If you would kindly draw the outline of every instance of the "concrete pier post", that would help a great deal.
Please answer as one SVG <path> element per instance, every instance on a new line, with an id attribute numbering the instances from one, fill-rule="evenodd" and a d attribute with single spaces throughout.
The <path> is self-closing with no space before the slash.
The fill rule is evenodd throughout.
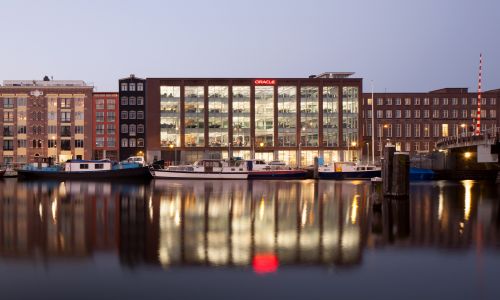
<path id="1" fill-rule="evenodd" d="M 396 148 L 394 145 L 388 145 L 383 149 L 384 153 L 384 157 L 382 163 L 382 170 L 383 190 L 383 194 L 386 195 L 391 195 L 392 193 L 392 181 L 393 165 L 393 161 L 394 155 Z"/>
<path id="2" fill-rule="evenodd" d="M 392 180 L 392 196 L 397 197 L 405 197 L 409 195 L 409 174 L 410 162 L 408 153 L 400 152 L 396 152 L 393 157 Z"/>

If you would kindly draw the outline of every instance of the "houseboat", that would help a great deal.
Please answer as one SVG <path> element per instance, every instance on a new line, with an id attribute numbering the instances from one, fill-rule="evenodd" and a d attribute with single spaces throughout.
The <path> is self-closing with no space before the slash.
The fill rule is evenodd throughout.
<path id="1" fill-rule="evenodd" d="M 308 174 L 306 170 L 298 169 L 294 169 L 288 166 L 284 162 L 280 161 L 272 161 L 267 164 L 264 160 L 255 159 L 251 160 L 246 160 L 245 163 L 248 173 L 248 178 L 251 179 L 302 179 L 306 178 Z"/>
<path id="2" fill-rule="evenodd" d="M 319 178 L 322 179 L 345 180 L 346 179 L 369 179 L 375 177 L 381 177 L 381 168 L 376 166 L 368 165 L 358 165 L 352 162 L 336 162 L 332 165 L 327 165 L 319 167 L 318 172 Z"/>
<path id="3" fill-rule="evenodd" d="M 248 174 L 247 169 L 243 161 L 237 161 L 233 164 L 225 160 L 209 159 L 198 160 L 193 165 L 175 166 L 170 166 L 164 169 L 150 167 L 150 171 L 153 178 L 164 179 L 168 179 L 172 178 L 179 179 L 248 179 Z"/>
<path id="4" fill-rule="evenodd" d="M 17 171 L 19 178 L 40 178 L 63 179 L 103 179 L 126 178 L 142 178 L 149 177 L 149 172 L 147 167 L 135 162 L 127 162 L 115 163 L 109 160 L 70 160 L 60 165 L 50 165 L 49 163 L 41 162 L 27 165 Z"/>

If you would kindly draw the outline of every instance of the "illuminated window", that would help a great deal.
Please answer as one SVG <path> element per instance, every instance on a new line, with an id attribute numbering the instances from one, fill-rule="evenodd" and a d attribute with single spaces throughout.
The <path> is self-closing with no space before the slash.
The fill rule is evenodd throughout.
<path id="1" fill-rule="evenodd" d="M 180 146 L 180 128 L 179 124 L 180 120 L 180 86 L 160 86 L 160 142 L 162 147 L 166 147 L 170 145 Z"/>
<path id="2" fill-rule="evenodd" d="M 255 89 L 255 145 L 273 146 L 274 142 L 274 86 L 256 86 Z"/>
<path id="3" fill-rule="evenodd" d="M 342 144 L 344 147 L 353 142 L 357 142 L 358 138 L 358 107 L 359 91 L 357 87 L 342 87 L 342 125 L 343 129 Z"/>
<path id="4" fill-rule="evenodd" d="M 184 123 L 185 133 L 185 147 L 203 147 L 205 143 L 204 133 L 205 131 L 204 110 L 205 112 L 204 99 L 205 95 L 203 86 L 185 86 L 185 101 L 184 105 L 185 113 L 185 119 Z"/>
<path id="5" fill-rule="evenodd" d="M 209 122 L 208 126 L 209 142 L 209 146 L 214 147 L 224 147 L 228 145 L 228 86 L 208 86 L 208 114 Z"/>
<path id="6" fill-rule="evenodd" d="M 323 89 L 323 146 L 332 147 L 337 147 L 339 143 L 339 87 L 335 86 L 324 86 Z M 380 110 L 376 113 L 383 111 Z M 371 126 L 370 128 L 370 134 L 371 132 Z M 371 115 L 371 109 L 370 112 L 370 117 Z"/>
<path id="7" fill-rule="evenodd" d="M 448 124 L 442 124 L 442 136 L 444 137 L 448 137 L 449 135 L 448 128 Z"/>
<path id="8" fill-rule="evenodd" d="M 233 86 L 232 88 L 233 120 L 232 125 L 233 139 L 232 143 L 234 147 L 249 147 L 250 145 L 250 86 Z"/>
<path id="9" fill-rule="evenodd" d="M 278 89 L 278 146 L 296 146 L 296 131 L 297 127 L 296 116 L 297 108 L 296 110 L 297 102 L 297 88 L 294 86 L 279 86 Z"/>

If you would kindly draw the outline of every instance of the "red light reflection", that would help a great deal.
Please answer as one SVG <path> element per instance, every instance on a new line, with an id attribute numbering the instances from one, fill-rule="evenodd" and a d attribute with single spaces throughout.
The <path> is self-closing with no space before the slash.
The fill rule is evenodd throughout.
<path id="1" fill-rule="evenodd" d="M 271 253 L 266 253 L 262 254 L 256 254 L 253 259 L 253 266 L 254 272 L 258 274 L 262 274 L 273 273 L 277 271 L 279 264 L 278 258 L 277 258 L 275 254 Z"/>

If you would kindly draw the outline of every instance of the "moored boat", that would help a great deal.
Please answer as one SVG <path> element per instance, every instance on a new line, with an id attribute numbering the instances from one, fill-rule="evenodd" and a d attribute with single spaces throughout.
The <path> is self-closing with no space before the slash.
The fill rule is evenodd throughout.
<path id="1" fill-rule="evenodd" d="M 246 167 L 248 171 L 248 178 L 251 179 L 301 179 L 306 178 L 308 174 L 306 170 L 298 169 L 293 169 L 281 161 L 272 161 L 267 163 L 263 160 L 254 159 L 245 161 Z"/>
<path id="2" fill-rule="evenodd" d="M 180 179 L 248 179 L 248 173 L 245 164 L 241 161 L 237 161 L 233 164 L 223 160 L 211 159 L 204 159 L 195 162 L 191 165 L 177 166 L 170 166 L 164 169 L 154 168 L 150 167 L 150 172 L 153 178 L 162 179 L 167 179 L 171 178 Z"/>
<path id="3" fill-rule="evenodd" d="M 411 167 L 410 168 L 410 180 L 434 180 L 436 176 L 434 171 L 430 169 Z"/>
<path id="4" fill-rule="evenodd" d="M 336 162 L 332 165 L 327 165 L 319 167 L 318 172 L 320 180 L 321 179 L 345 180 L 348 179 L 369 179 L 375 177 L 381 177 L 381 168 L 371 165 L 358 165 L 352 162 Z"/>
<path id="5" fill-rule="evenodd" d="M 73 179 L 86 180 L 103 179 L 126 178 L 144 178 L 149 177 L 148 167 L 142 166 L 141 164 L 133 162 L 127 162 L 115 163 L 109 160 L 70 160 L 60 165 L 50 165 L 46 163 L 36 163 L 27 165 L 22 168 L 17 170 L 18 176 L 25 179 L 36 178 L 65 179 Z"/>

